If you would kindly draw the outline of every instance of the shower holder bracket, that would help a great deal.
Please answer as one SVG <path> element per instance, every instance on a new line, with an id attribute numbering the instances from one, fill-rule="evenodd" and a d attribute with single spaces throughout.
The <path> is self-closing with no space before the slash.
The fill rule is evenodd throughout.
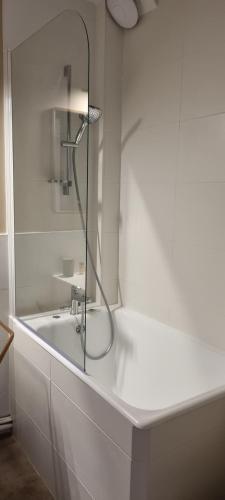
<path id="1" fill-rule="evenodd" d="M 72 186 L 72 182 L 70 179 L 69 181 L 61 179 L 51 178 L 49 180 L 48 178 L 48 183 L 53 184 L 59 183 L 60 184 L 66 185 L 70 187 Z"/>

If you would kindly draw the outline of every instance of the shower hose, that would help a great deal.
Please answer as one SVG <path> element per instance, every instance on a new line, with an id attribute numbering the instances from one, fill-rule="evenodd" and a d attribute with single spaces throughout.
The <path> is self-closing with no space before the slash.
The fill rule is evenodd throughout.
<path id="1" fill-rule="evenodd" d="M 111 311 L 104 291 L 99 278 L 95 265 L 90 246 L 85 227 L 85 222 L 82 207 L 79 187 L 77 174 L 76 163 L 76 150 L 77 149 L 73 148 L 72 155 L 72 165 L 74 178 L 75 188 L 76 193 L 77 197 L 78 206 L 81 222 L 85 238 L 87 238 L 87 251 L 88 255 L 94 275 L 100 291 L 108 313 L 109 322 L 110 330 L 110 339 L 109 343 L 107 347 L 101 354 L 97 355 L 93 355 L 88 352 L 85 345 L 85 333 L 86 335 L 85 329 L 83 329 L 81 324 L 81 346 L 84 353 L 89 359 L 94 360 L 99 360 L 105 357 L 113 346 L 114 338 L 114 326 Z"/>

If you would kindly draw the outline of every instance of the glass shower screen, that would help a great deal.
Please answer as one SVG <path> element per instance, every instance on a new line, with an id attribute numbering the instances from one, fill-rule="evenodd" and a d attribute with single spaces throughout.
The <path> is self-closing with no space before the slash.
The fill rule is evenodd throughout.
<path id="1" fill-rule="evenodd" d="M 73 150 L 72 146 L 88 112 L 89 90 L 89 48 L 87 32 L 83 20 L 75 11 L 65 11 L 42 27 L 11 52 L 12 81 L 13 153 L 14 161 L 14 193 L 16 301 L 16 316 L 64 356 L 83 369 L 85 365 L 84 355 L 79 336 L 79 325 L 76 320 L 76 300 L 71 310 L 71 294 L 77 286 L 85 295 L 86 271 L 86 223 L 87 201 L 88 153 L 88 134 L 86 129 L 76 153 L 76 172 L 79 185 L 80 201 L 85 223 L 85 228 L 82 226 L 75 187 L 72 164 Z M 85 301 L 83 309 L 85 323 Z"/>

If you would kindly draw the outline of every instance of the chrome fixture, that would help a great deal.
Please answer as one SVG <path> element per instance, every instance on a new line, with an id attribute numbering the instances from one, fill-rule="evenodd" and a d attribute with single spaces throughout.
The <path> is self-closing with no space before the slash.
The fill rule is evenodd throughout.
<path id="1" fill-rule="evenodd" d="M 72 154 L 72 162 L 74 178 L 76 194 L 77 194 L 78 205 L 82 226 L 84 234 L 87 239 L 87 251 L 90 261 L 93 272 L 100 291 L 108 313 L 110 328 L 110 340 L 108 345 L 106 349 L 101 354 L 97 355 L 93 355 L 88 352 L 86 348 L 85 341 L 85 328 L 83 329 L 84 322 L 81 322 L 81 344 L 83 351 L 88 358 L 92 360 L 99 360 L 106 356 L 111 349 L 113 345 L 114 341 L 114 325 L 110 308 L 104 291 L 99 277 L 97 272 L 92 254 L 88 238 L 86 235 L 85 222 L 80 195 L 76 166 L 76 149 L 73 149 Z"/>
<path id="2" fill-rule="evenodd" d="M 67 115 L 67 141 L 70 142 L 71 138 L 71 122 L 70 101 L 71 91 L 72 71 L 72 67 L 71 65 L 68 65 L 64 66 L 64 76 L 67 80 L 67 102 L 68 100 L 67 107 L 68 108 Z M 72 181 L 70 178 L 71 153 L 69 149 L 67 149 L 66 154 L 67 158 L 66 159 L 66 173 L 65 177 L 62 181 L 62 183 L 63 195 L 69 196 L 70 192 L 70 188 L 72 185 Z"/>
<path id="3" fill-rule="evenodd" d="M 102 115 L 102 111 L 98 108 L 91 105 L 89 105 L 88 110 L 88 114 L 84 115 L 80 114 L 79 116 L 82 121 L 81 127 L 80 128 L 76 136 L 75 143 L 76 146 L 78 146 L 83 136 L 86 129 L 89 124 L 93 124 L 99 120 Z"/>
<path id="4" fill-rule="evenodd" d="M 77 315 L 79 311 L 79 307 L 81 303 L 85 303 L 85 298 L 86 298 L 85 294 L 85 290 L 84 290 L 81 288 L 76 286 L 72 286 L 71 289 L 71 315 Z"/>
<path id="5" fill-rule="evenodd" d="M 70 105 L 71 107 L 70 99 L 71 95 L 72 73 L 72 65 L 64 65 L 64 76 L 67 80 L 67 111 L 66 116 L 67 114 L 67 139 L 60 144 L 67 147 L 66 154 L 66 169 L 63 176 L 63 173 L 61 178 L 51 178 L 47 181 L 51 184 L 57 184 L 57 183 L 62 185 L 62 192 L 64 196 L 68 196 L 70 193 L 70 188 L 72 187 L 72 183 L 71 176 L 72 170 L 71 166 L 72 162 L 71 155 L 71 151 L 68 147 L 74 147 L 74 144 L 70 141 L 72 141 L 71 134 L 71 116 Z"/>
<path id="6" fill-rule="evenodd" d="M 79 116 L 82 121 L 80 128 L 78 131 L 74 142 L 63 141 L 61 144 L 63 147 L 72 148 L 72 164 L 75 187 L 77 198 L 78 206 L 83 232 L 87 242 L 87 251 L 93 272 L 100 291 L 108 313 L 110 328 L 110 340 L 106 349 L 100 355 L 91 355 L 86 349 L 85 335 L 86 336 L 84 317 L 85 315 L 85 303 L 87 303 L 87 297 L 85 301 L 85 293 L 81 294 L 81 296 L 84 300 L 77 301 L 77 287 L 71 289 L 71 303 L 72 301 L 71 313 L 76 315 L 77 306 L 76 302 L 80 302 L 82 311 L 81 312 L 81 342 L 82 350 L 89 359 L 94 360 L 102 359 L 112 348 L 114 340 L 114 325 L 110 308 L 99 277 L 95 265 L 86 231 L 86 226 L 82 206 L 78 181 L 76 163 L 76 151 L 88 126 L 97 122 L 102 115 L 102 111 L 99 108 L 89 105 L 88 110 L 88 114 L 80 114 Z"/>
<path id="7" fill-rule="evenodd" d="M 61 146 L 69 149 L 73 149 L 78 147 L 84 134 L 86 129 L 89 124 L 92 124 L 98 121 L 102 114 L 102 112 L 99 108 L 89 105 L 87 114 L 79 114 L 79 118 L 81 119 L 82 123 L 76 135 L 75 141 L 74 142 L 67 140 L 68 141 L 63 141 L 61 142 Z"/>
<path id="8" fill-rule="evenodd" d="M 69 148 L 71 149 L 76 148 L 79 146 L 74 143 L 76 142 L 66 141 L 61 141 L 61 146 L 65 148 Z"/>
<path id="9" fill-rule="evenodd" d="M 77 325 L 76 328 L 76 333 L 78 334 L 82 334 L 82 336 L 85 332 L 85 305 L 92 302 L 92 298 L 86 297 L 85 290 L 80 287 L 76 286 L 72 286 L 71 289 L 71 305 L 70 314 L 74 316 Z M 81 340 L 82 347 L 82 349 L 85 343 L 83 337 Z M 78 317 L 77 317 L 80 312 L 81 313 L 81 317 L 80 324 Z"/>

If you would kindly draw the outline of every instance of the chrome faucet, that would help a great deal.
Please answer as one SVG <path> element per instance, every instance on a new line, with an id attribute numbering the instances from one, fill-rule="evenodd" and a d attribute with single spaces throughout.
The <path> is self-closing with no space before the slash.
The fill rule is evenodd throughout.
<path id="1" fill-rule="evenodd" d="M 74 284 L 71 288 L 71 315 L 77 315 L 79 311 L 79 307 L 80 305 L 85 303 L 86 296 L 85 294 L 85 290 L 80 287 L 74 286 Z"/>

